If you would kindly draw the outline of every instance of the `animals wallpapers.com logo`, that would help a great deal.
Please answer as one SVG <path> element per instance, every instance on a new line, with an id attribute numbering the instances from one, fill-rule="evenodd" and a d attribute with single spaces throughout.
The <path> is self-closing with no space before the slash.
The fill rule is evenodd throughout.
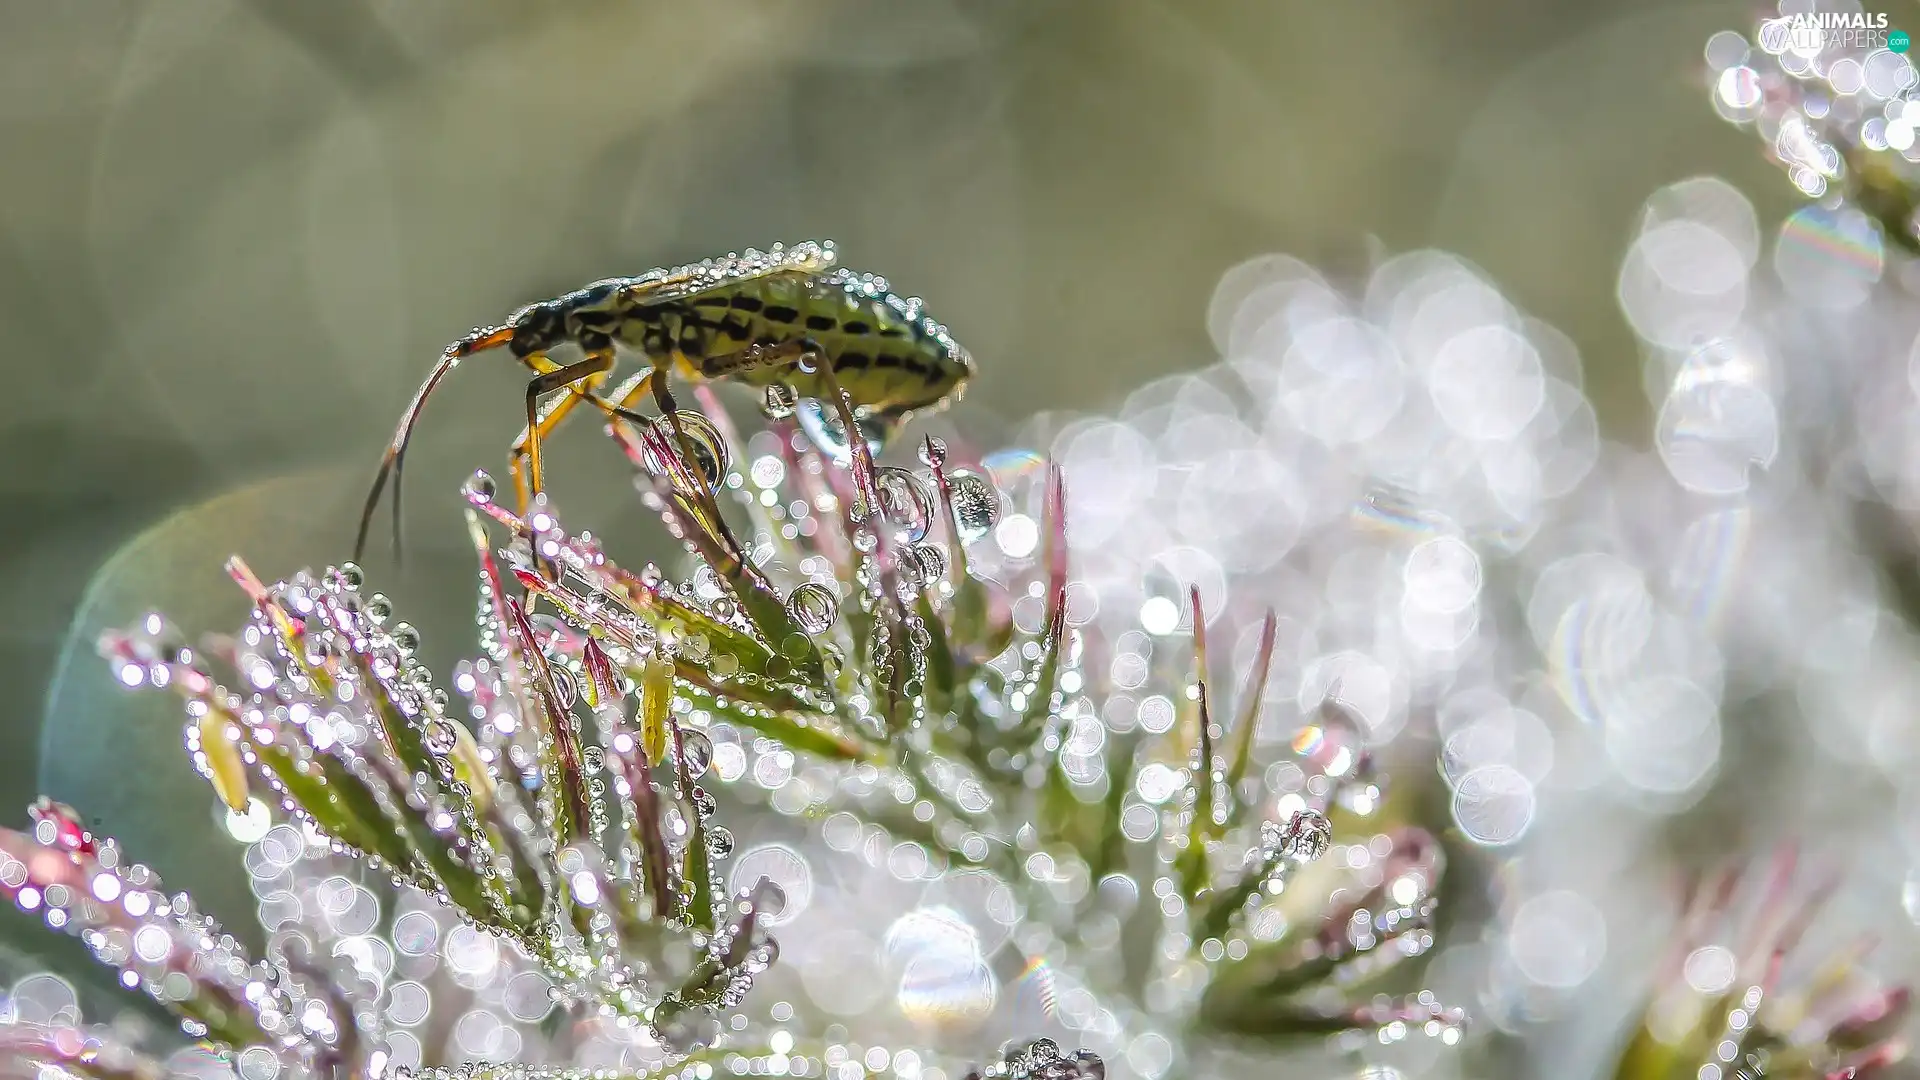
<path id="1" fill-rule="evenodd" d="M 1885 13 L 1858 13 L 1819 12 L 1795 14 L 1768 21 L 1761 28 L 1762 45 L 1775 53 L 1791 51 L 1808 57 L 1829 49 L 1866 51 L 1883 50 L 1898 54 L 1905 54 L 1911 46 L 1911 36 L 1904 30 L 1891 28 Z"/>

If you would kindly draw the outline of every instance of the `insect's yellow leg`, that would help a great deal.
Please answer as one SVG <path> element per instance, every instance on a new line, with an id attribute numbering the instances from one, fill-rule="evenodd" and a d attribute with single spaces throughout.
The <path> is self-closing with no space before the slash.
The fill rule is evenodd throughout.
<path id="1" fill-rule="evenodd" d="M 554 399 L 542 408 L 536 420 L 523 429 L 510 446 L 510 475 L 517 495 L 519 512 L 524 518 L 536 489 L 532 469 L 537 442 L 549 437 L 575 408 L 584 401 L 597 400 L 587 397 L 605 376 L 589 376 L 565 395 Z"/>
<path id="2" fill-rule="evenodd" d="M 617 410 L 631 410 L 644 397 L 649 395 L 652 382 L 657 376 L 657 369 L 650 367 L 646 370 L 636 374 L 618 386 L 606 400 L 611 403 L 610 415 L 618 415 Z"/>
<path id="3" fill-rule="evenodd" d="M 533 499 L 542 489 L 540 443 L 592 389 L 593 384 L 602 379 L 613 365 L 614 357 L 611 351 L 589 355 L 581 361 L 540 374 L 529 382 L 526 394 L 527 425 L 511 449 L 511 470 L 520 504 L 519 509 L 523 515 Z M 571 392 L 543 411 L 540 407 L 540 398 L 548 392 L 567 387 Z"/>

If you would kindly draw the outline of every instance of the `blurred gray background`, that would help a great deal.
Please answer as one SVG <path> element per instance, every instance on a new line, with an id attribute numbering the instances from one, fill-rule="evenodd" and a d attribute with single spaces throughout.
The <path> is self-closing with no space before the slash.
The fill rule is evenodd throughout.
<path id="1" fill-rule="evenodd" d="M 1614 303 L 1614 279 L 1642 200 L 1659 185 L 1706 171 L 1728 176 L 1775 218 L 1791 194 L 1751 139 L 1717 120 L 1701 86 L 1705 36 L 1749 21 L 1746 4 L 1537 0 L 1104 0 L 521 3 L 514 0 L 181 0 L 165 2 L 0 2 L 0 448 L 0 606 L 0 806 L 19 809 L 36 789 L 78 804 L 176 881 L 238 874 L 206 811 L 211 799 L 178 760 L 178 709 L 159 695 L 121 695 L 91 652 L 94 632 L 158 605 L 193 632 L 234 627 L 242 606 L 218 565 L 240 550 L 269 578 L 347 555 L 359 494 L 401 407 L 442 344 L 471 326 L 590 280 L 778 240 L 835 238 L 845 261 L 922 295 L 984 362 L 958 420 L 987 440 L 1036 409 L 1107 407 L 1144 380 L 1212 361 L 1202 319 L 1219 273 L 1247 256 L 1284 250 L 1332 269 L 1365 267 L 1372 236 L 1387 250 L 1443 245 L 1481 264 L 1515 301 L 1576 339 L 1604 422 L 1617 438 L 1645 437 L 1637 348 Z M 409 473 L 412 555 L 404 572 L 380 549 L 368 572 L 426 632 L 439 665 L 469 638 L 471 558 L 455 524 L 454 487 L 477 462 L 502 470 L 525 376 L 503 359 L 471 363 L 429 412 Z M 584 423 L 556 448 L 561 506 L 604 498 L 617 464 Z M 596 531 L 640 513 L 625 500 L 593 511 Z"/>

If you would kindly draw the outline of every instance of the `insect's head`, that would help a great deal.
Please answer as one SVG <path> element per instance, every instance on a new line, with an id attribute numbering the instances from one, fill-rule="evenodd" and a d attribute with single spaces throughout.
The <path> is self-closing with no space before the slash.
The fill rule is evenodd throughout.
<path id="1" fill-rule="evenodd" d="M 516 355 L 523 355 L 550 350 L 563 342 L 566 324 L 565 311 L 558 301 L 548 300 L 526 306 L 513 314 L 507 323 L 513 332 L 511 348 Z"/>

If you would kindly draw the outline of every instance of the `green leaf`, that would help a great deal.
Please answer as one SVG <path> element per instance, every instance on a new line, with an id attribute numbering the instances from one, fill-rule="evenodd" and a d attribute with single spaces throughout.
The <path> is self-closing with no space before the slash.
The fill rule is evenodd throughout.
<path id="1" fill-rule="evenodd" d="M 1225 778 L 1227 791 L 1235 800 L 1232 812 L 1228 817 L 1230 823 L 1239 824 L 1249 807 L 1237 797 L 1251 764 L 1253 743 L 1256 732 L 1276 641 L 1277 617 L 1270 609 L 1264 618 L 1258 647 L 1239 700 L 1239 713 L 1229 737 L 1226 758 Z"/>

